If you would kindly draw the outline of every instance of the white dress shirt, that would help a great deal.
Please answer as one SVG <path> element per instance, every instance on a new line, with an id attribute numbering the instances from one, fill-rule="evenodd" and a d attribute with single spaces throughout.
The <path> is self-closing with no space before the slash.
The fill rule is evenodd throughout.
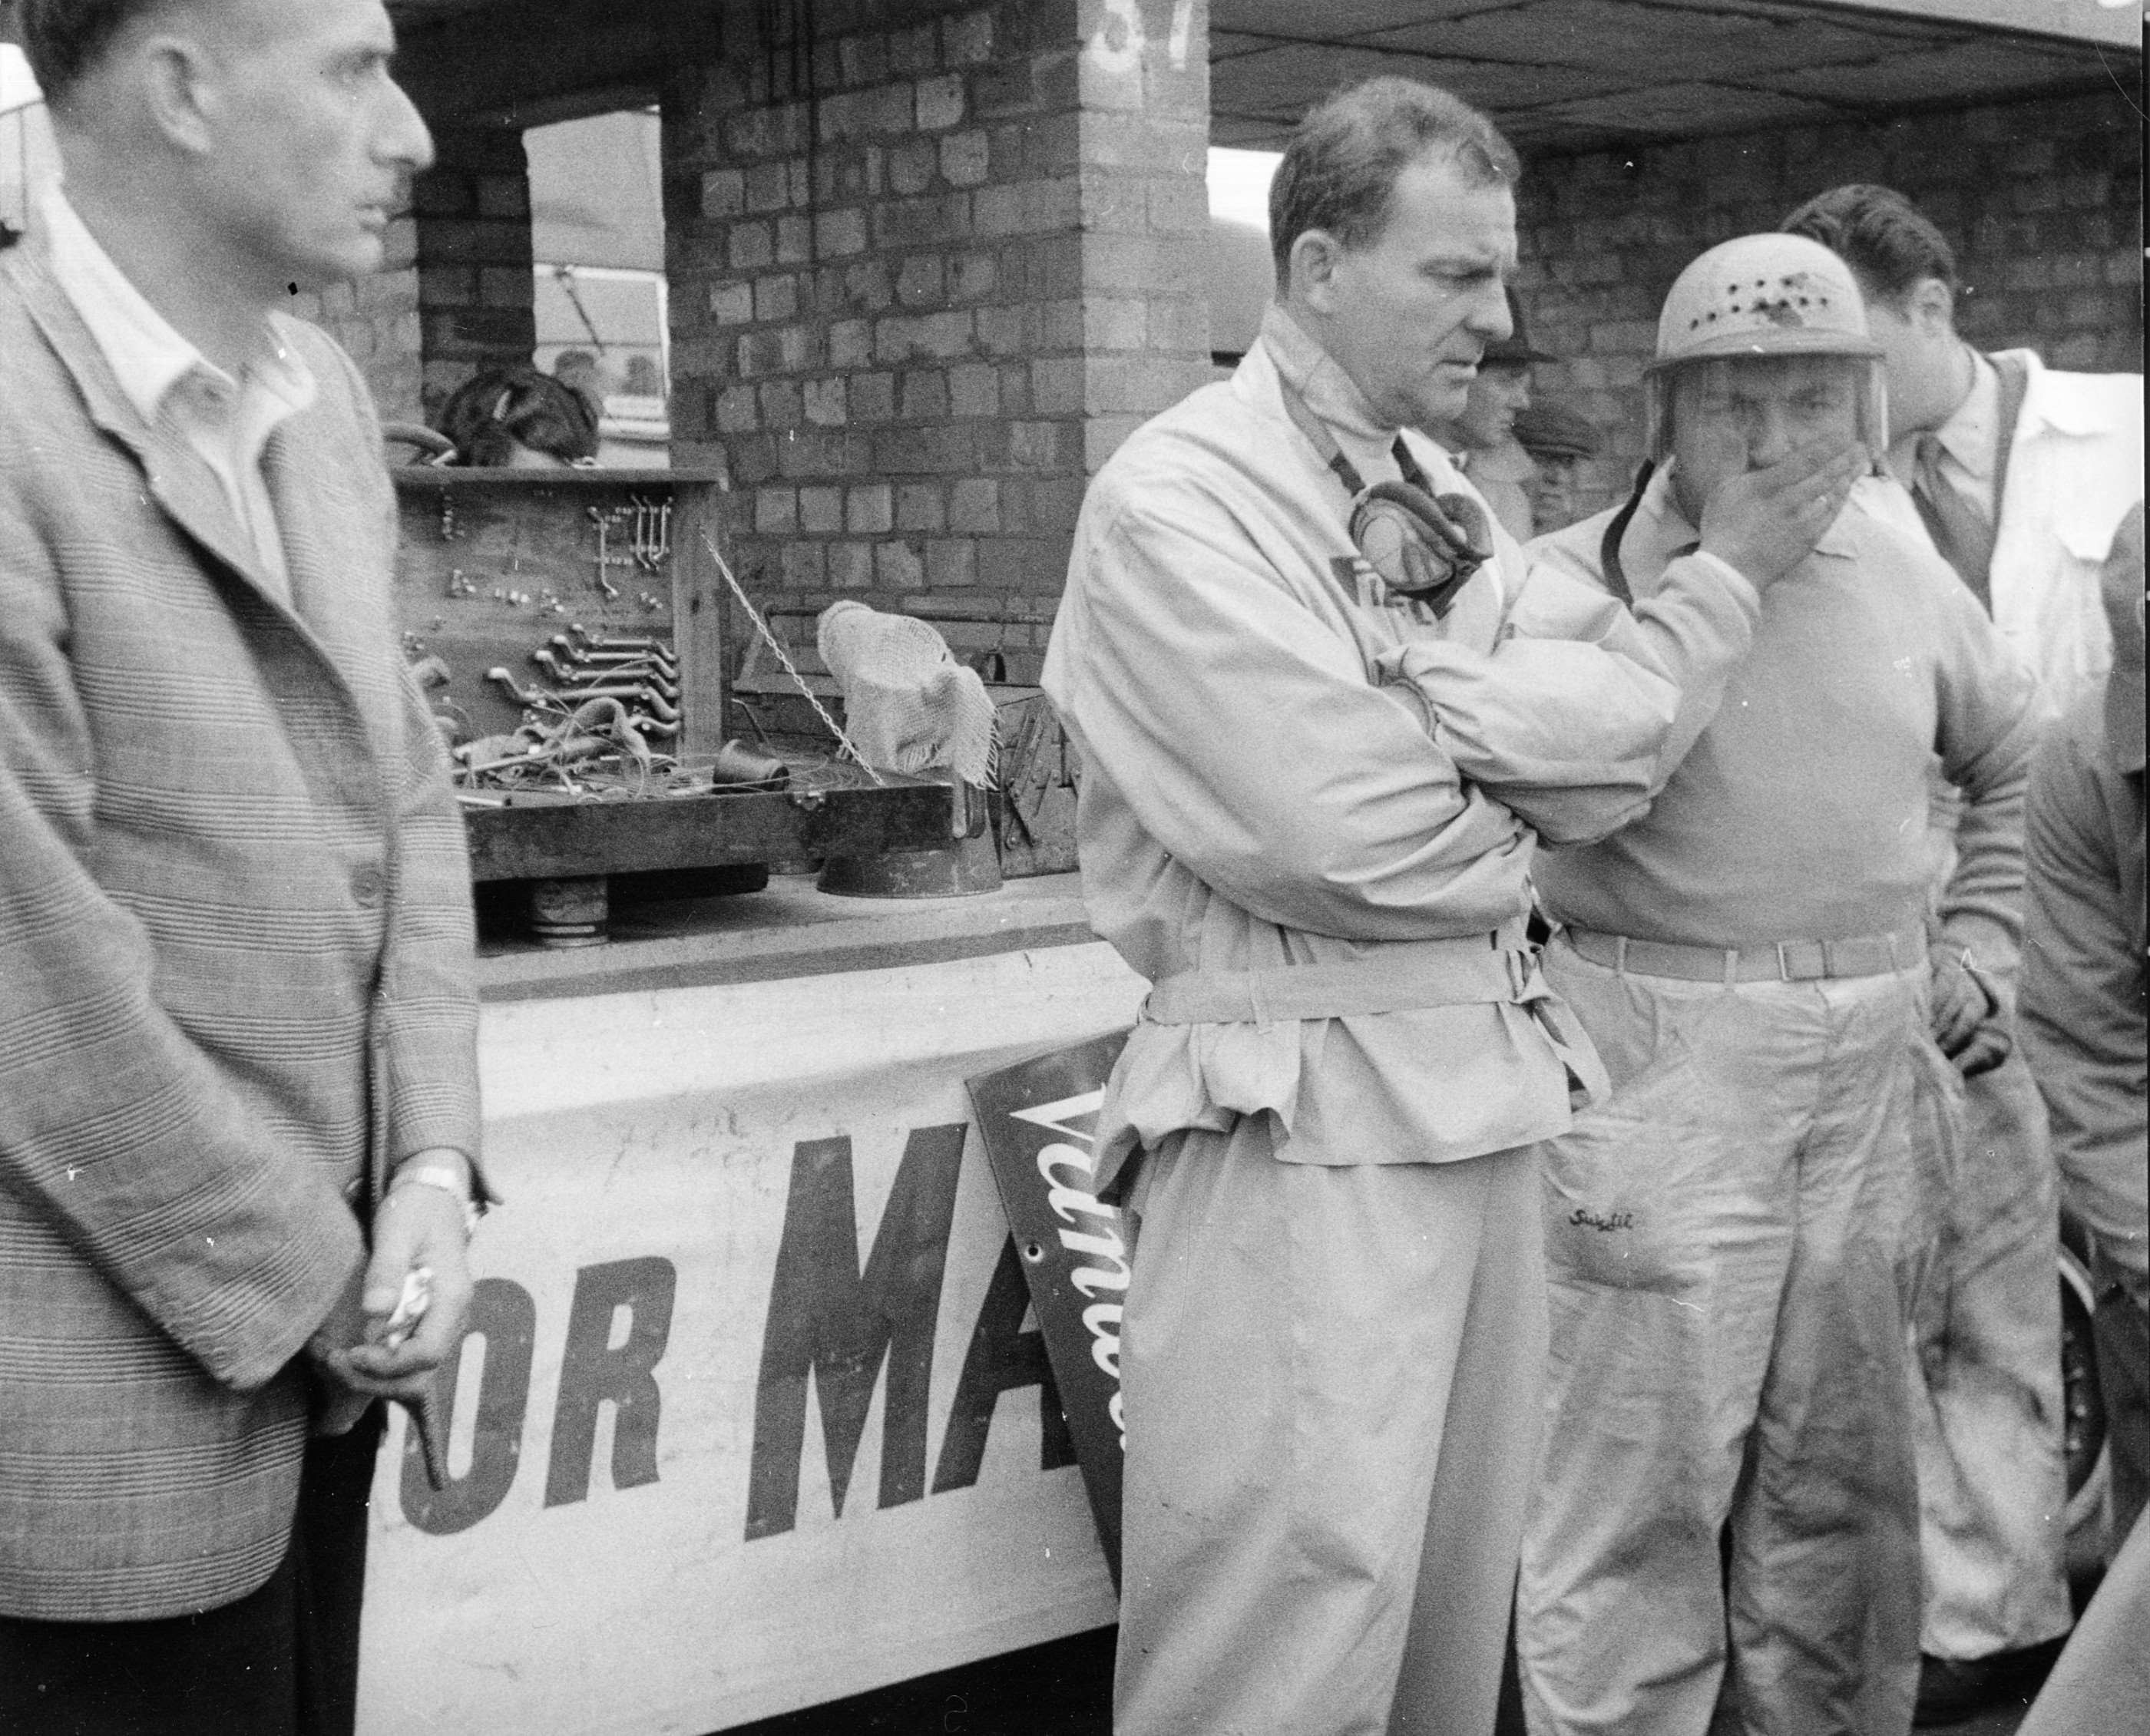
<path id="1" fill-rule="evenodd" d="M 270 326 L 267 360 L 246 367 L 237 380 L 210 362 L 129 282 L 55 184 L 43 196 L 39 213 L 48 233 L 53 274 L 109 362 L 124 393 L 148 424 L 165 418 L 214 474 L 267 580 L 280 602 L 290 603 L 289 578 L 273 502 L 260 462 L 269 438 L 280 421 L 313 402 L 316 381 L 301 358 Z"/>
<path id="2" fill-rule="evenodd" d="M 1999 371 L 1984 354 L 1971 351 L 1975 375 L 1968 396 L 1935 432 L 1941 445 L 1941 477 L 1988 526 L 1994 522 L 1994 482 L 2000 440 Z M 1914 486 L 1920 430 L 1893 443 L 1889 452 L 1890 468 L 1908 489 Z"/>

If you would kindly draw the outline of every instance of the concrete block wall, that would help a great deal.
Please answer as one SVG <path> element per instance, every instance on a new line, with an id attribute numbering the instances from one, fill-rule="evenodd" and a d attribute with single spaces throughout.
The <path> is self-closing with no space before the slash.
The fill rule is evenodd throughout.
<path id="1" fill-rule="evenodd" d="M 1209 340 L 1199 265 L 1206 220 L 1207 41 L 1201 8 L 1163 0 L 818 0 L 812 7 L 739 19 L 720 63 L 682 71 L 664 91 L 664 156 L 673 344 L 674 462 L 720 469 L 730 486 L 729 558 L 758 603 L 795 618 L 840 596 L 942 621 L 960 655 L 1000 654 L 1009 680 L 1035 679 L 1086 482 L 1128 431 L 1206 379 Z"/>
<path id="2" fill-rule="evenodd" d="M 1527 162 L 1519 202 L 1522 265 L 1519 282 L 1537 346 L 1564 360 L 1533 370 L 1538 387 L 1567 393 L 1610 434 L 1612 451 L 1587 472 L 1591 511 L 1623 497 L 1643 451 L 1642 371 L 1653 348 L 1658 308 L 1678 270 L 1708 245 L 1738 235 L 1774 229 L 1797 203 L 1832 185 L 1860 179 L 1893 186 L 1915 200 L 1951 239 L 1965 288 L 1958 309 L 1958 329 L 1981 347 L 2033 346 L 2053 366 L 2092 371 L 2142 370 L 2142 139 L 2137 117 L 2117 93 L 1907 116 L 1886 126 L 1830 125 Z"/>

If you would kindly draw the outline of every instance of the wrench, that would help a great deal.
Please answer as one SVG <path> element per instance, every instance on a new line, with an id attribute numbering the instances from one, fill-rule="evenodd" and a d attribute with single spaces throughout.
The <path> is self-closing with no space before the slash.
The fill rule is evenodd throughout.
<path id="1" fill-rule="evenodd" d="M 543 687 L 525 687 L 517 684 L 509 669 L 497 665 L 487 672 L 487 679 L 502 688 L 521 704 L 532 708 L 556 709 L 568 709 L 590 698 L 618 698 L 624 699 L 643 695 L 647 690 L 638 685 L 620 685 L 600 688 L 579 688 L 570 693 Z"/>
<path id="2" fill-rule="evenodd" d="M 559 652 L 549 646 L 540 646 L 530 654 L 531 660 L 558 680 L 579 682 L 649 679 L 659 686 L 676 689 L 678 683 L 677 671 L 662 663 L 640 658 L 584 663 L 563 659 Z"/>
<path id="3" fill-rule="evenodd" d="M 553 634 L 547 641 L 548 646 L 570 663 L 578 665 L 649 664 L 664 669 L 669 674 L 676 674 L 675 661 L 667 648 L 654 642 L 645 646 L 629 646 L 618 648 L 601 648 L 578 645 L 563 634 Z"/>
<path id="4" fill-rule="evenodd" d="M 608 519 L 594 507 L 587 509 L 588 516 L 597 527 L 598 548 L 596 564 L 596 583 L 607 599 L 616 598 L 619 593 L 618 588 L 610 583 L 605 570 L 609 563 L 608 550 Z"/>
<path id="5" fill-rule="evenodd" d="M 568 694 L 579 694 L 598 689 L 613 690 L 632 685 L 643 688 L 675 703 L 679 697 L 679 686 L 654 672 L 638 669 L 562 670 L 550 662 L 541 661 L 541 666 L 552 674 L 560 692 Z"/>
<path id="6" fill-rule="evenodd" d="M 638 705 L 666 723 L 677 723 L 679 711 L 660 694 L 644 685 L 598 686 L 563 691 L 519 686 L 508 669 L 497 666 L 487 672 L 487 679 L 502 687 L 525 707 L 556 712 L 572 711 L 576 706 L 594 699 L 614 699 L 630 705 Z"/>
<path id="7" fill-rule="evenodd" d="M 606 637 L 595 633 L 578 622 L 570 622 L 566 628 L 567 635 L 578 641 L 584 649 L 654 652 L 670 659 L 674 655 L 673 648 L 668 641 L 656 638 Z"/>

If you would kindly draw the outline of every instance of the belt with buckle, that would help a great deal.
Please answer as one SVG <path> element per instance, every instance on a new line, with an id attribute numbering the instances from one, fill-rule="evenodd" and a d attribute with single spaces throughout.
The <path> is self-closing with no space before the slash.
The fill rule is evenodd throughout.
<path id="1" fill-rule="evenodd" d="M 1570 945 L 1583 958 L 1622 972 L 1700 982 L 1802 981 L 1861 977 L 1895 972 L 1925 964 L 1927 939 L 1922 929 L 1823 941 L 1789 941 L 1732 950 L 1663 942 L 1568 926 L 1562 930 Z"/>

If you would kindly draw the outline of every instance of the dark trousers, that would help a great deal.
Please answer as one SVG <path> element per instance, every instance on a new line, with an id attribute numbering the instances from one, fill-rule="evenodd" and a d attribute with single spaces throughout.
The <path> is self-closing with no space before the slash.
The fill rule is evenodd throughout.
<path id="1" fill-rule="evenodd" d="M 2112 1521 L 2108 1554 L 2116 1555 L 2150 1499 L 2150 1315 L 2126 1293 L 2115 1270 L 2101 1263 L 2093 1269 L 2102 1285 L 2093 1324 L 2101 1385 L 2106 1405 L 2111 1469 Z"/>
<path id="2" fill-rule="evenodd" d="M 109 1623 L 46 1622 L 0 1617 L 0 1731 L 13 1736 L 351 1736 L 354 1728 L 369 1493 L 382 1421 L 377 1404 L 350 1434 L 309 1442 L 290 1546 L 283 1562 L 263 1587 L 235 1603 L 190 1616 Z"/>

